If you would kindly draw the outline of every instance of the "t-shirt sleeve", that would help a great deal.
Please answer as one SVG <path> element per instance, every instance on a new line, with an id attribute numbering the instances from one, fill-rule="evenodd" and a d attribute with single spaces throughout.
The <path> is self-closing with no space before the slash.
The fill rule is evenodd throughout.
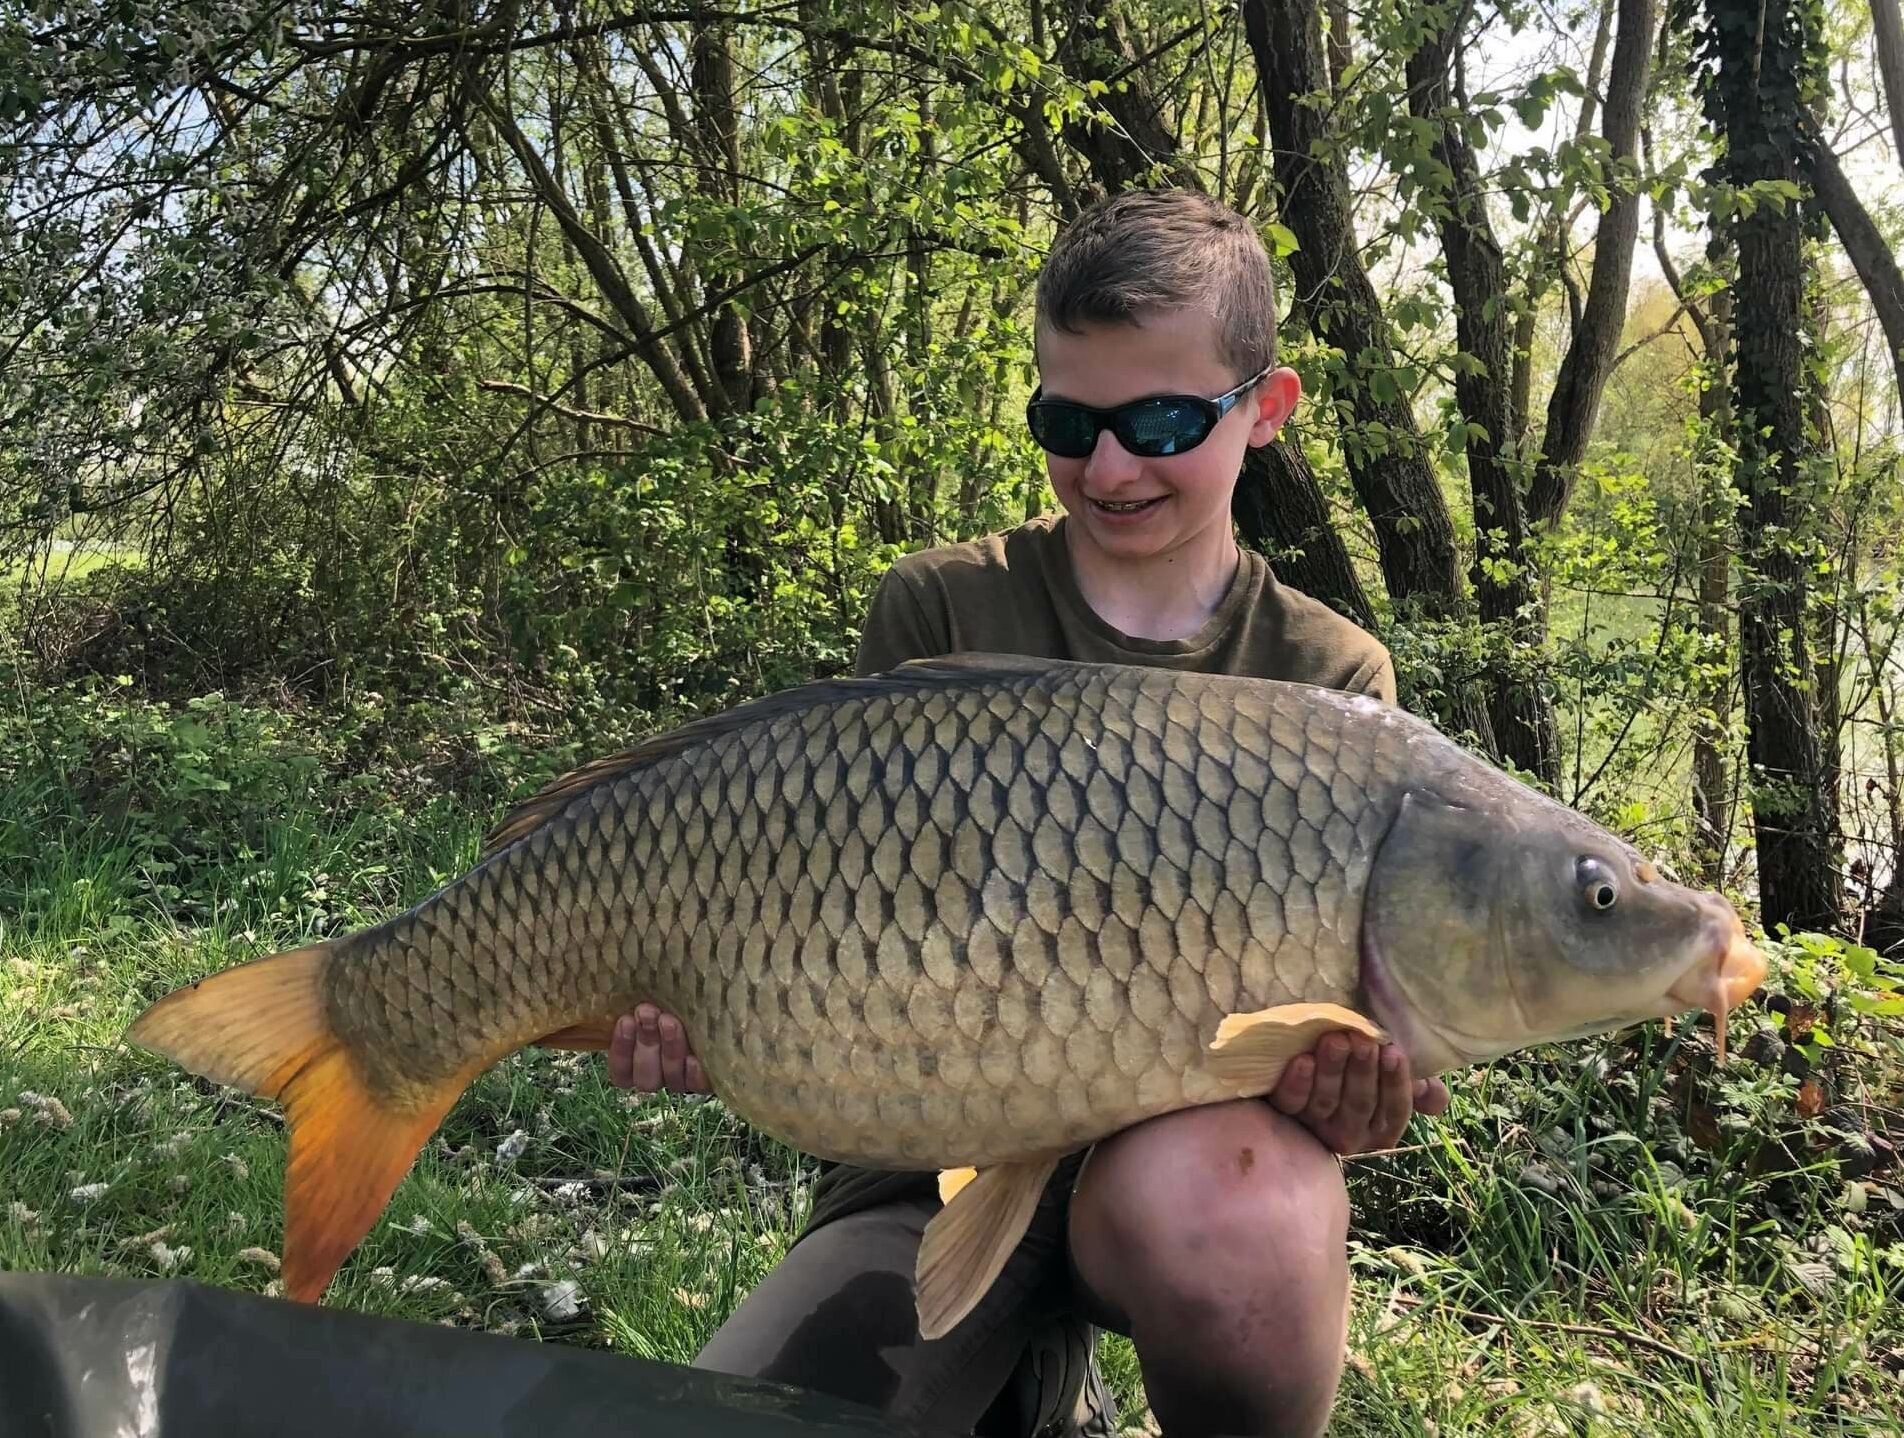
<path id="1" fill-rule="evenodd" d="M 1348 690 L 1368 695 L 1392 706 L 1398 706 L 1397 683 L 1392 658 L 1385 647 L 1378 644 L 1343 687 Z"/>
<path id="2" fill-rule="evenodd" d="M 952 648 L 947 626 L 927 608 L 914 585 L 897 565 L 884 576 L 876 588 L 863 625 L 854 672 L 861 676 L 885 672 L 909 660 L 940 657 Z"/>

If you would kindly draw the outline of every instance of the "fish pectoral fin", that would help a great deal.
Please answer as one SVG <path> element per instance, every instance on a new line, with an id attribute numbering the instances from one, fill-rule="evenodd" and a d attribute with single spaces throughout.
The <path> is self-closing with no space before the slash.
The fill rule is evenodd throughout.
<path id="1" fill-rule="evenodd" d="M 132 1024 L 125 1037 L 197 1074 L 282 1104 L 289 1132 L 289 1154 L 284 1183 L 285 1219 L 282 1272 L 287 1297 L 306 1302 L 318 1300 L 337 1269 L 370 1228 L 444 1114 L 488 1060 L 400 1107 L 383 1100 L 369 1090 L 354 1059 L 330 1025 L 321 998 L 321 979 L 332 958 L 334 945 L 320 944 L 243 964 L 181 988 L 154 1003 Z"/>
<path id="2" fill-rule="evenodd" d="M 1365 1015 L 1330 1003 L 1297 1003 L 1244 1014 L 1227 1014 L 1207 1048 L 1206 1066 L 1213 1075 L 1236 1086 L 1240 1093 L 1254 1096 L 1273 1090 L 1291 1059 L 1312 1049 L 1318 1040 L 1331 1031 L 1348 1030 L 1382 1041 L 1385 1032 Z"/>
<path id="3" fill-rule="evenodd" d="M 530 1041 L 533 1046 L 552 1049 L 583 1051 L 604 1051 L 610 1047 L 615 1019 L 596 1019 L 568 1026 Z"/>
<path id="4" fill-rule="evenodd" d="M 917 1260 L 915 1293 L 921 1336 L 929 1341 L 941 1337 L 963 1320 L 987 1293 L 1029 1227 L 1036 1205 L 1059 1160 L 1053 1157 L 989 1167 L 956 1185 L 946 1206 L 925 1227 Z M 940 1176 L 942 1196 L 948 1179 L 974 1170 L 949 1170 Z"/>
<path id="5" fill-rule="evenodd" d="M 942 1170 L 938 1176 L 938 1191 L 942 1205 L 947 1204 L 977 1176 L 977 1170 L 972 1166 Z"/>

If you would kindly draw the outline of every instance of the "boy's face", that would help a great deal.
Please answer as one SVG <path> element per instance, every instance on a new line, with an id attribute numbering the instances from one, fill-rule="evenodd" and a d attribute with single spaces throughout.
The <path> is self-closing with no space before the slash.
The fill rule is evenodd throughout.
<path id="1" fill-rule="evenodd" d="M 1046 453 L 1047 470 L 1056 494 L 1073 521 L 1074 538 L 1112 560 L 1130 562 L 1163 557 L 1222 560 L 1234 545 L 1230 502 L 1246 449 L 1273 440 L 1300 397 L 1300 381 L 1292 370 L 1280 367 L 1240 398 L 1201 444 L 1187 452 L 1160 458 L 1141 458 L 1126 451 L 1109 428 L 1099 433 L 1094 453 L 1080 460 Z M 1183 308 L 1144 318 L 1140 323 L 1091 325 L 1077 335 L 1040 327 L 1036 340 L 1043 396 L 1105 409 L 1151 396 L 1192 394 L 1209 400 L 1247 380 L 1219 357 L 1214 321 L 1206 314 Z"/>

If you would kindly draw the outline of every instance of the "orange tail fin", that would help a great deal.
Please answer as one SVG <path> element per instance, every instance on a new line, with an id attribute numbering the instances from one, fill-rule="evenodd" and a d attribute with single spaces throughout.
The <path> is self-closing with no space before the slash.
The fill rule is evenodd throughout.
<path id="1" fill-rule="evenodd" d="M 315 1302 L 346 1257 L 367 1232 L 445 1114 L 483 1063 L 403 1106 L 381 1098 L 369 1090 L 354 1060 L 330 1027 L 321 1000 L 321 975 L 333 959 L 334 945 L 321 944 L 249 962 L 177 990 L 150 1006 L 127 1031 L 128 1040 L 172 1059 L 197 1074 L 282 1103 L 291 1137 L 285 1184 L 286 1223 L 282 1275 L 288 1297 Z"/>

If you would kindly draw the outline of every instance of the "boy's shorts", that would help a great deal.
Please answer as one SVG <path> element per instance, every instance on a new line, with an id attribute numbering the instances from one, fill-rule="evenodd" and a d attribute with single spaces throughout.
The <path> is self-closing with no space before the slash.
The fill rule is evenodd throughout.
<path id="1" fill-rule="evenodd" d="M 1072 1282 L 1065 1228 L 1069 1184 L 1054 1184 L 1038 1207 L 1029 1230 L 989 1292 L 954 1331 L 931 1343 L 919 1338 L 912 1283 L 921 1233 L 941 1206 L 934 1196 L 907 1197 L 851 1212 L 805 1231 L 779 1265 L 749 1294 L 693 1362 L 695 1367 L 784 1382 L 866 1404 L 926 1428 L 1004 1438 L 1107 1438 L 1116 1431 L 1115 1409 L 1095 1362 L 1096 1329 L 1071 1311 Z"/>

